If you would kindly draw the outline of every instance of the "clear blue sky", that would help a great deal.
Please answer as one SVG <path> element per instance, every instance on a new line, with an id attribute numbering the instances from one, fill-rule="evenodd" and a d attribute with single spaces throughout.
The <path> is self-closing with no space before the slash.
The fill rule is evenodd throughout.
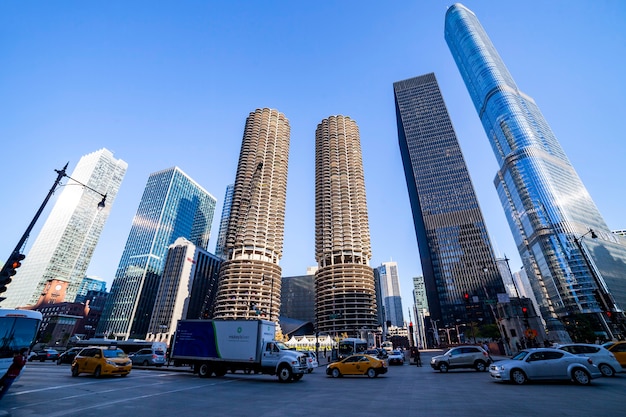
<path id="1" fill-rule="evenodd" d="M 130 166 L 87 273 L 112 281 L 149 173 L 177 165 L 219 199 L 209 249 L 213 253 L 226 184 L 233 183 L 245 119 L 257 107 L 277 108 L 291 121 L 291 142 L 283 266 L 283 275 L 301 275 L 314 261 L 314 131 L 320 120 L 339 113 L 354 118 L 360 127 L 373 249 L 372 267 L 390 259 L 398 262 L 405 314 L 412 304 L 412 277 L 422 273 L 398 146 L 392 83 L 397 81 L 435 71 L 469 168 L 497 255 L 508 255 L 513 272 L 522 266 L 492 182 L 498 166 L 443 36 L 444 18 L 449 1 L 429 0 L 291 2 L 287 1 L 8 1 L 0 1 L 0 136 L 3 152 L 0 257 L 8 257 L 55 179 L 54 171 L 70 161 L 70 173 L 81 156 L 106 146 Z M 528 1 L 468 0 L 463 3 L 477 14 L 521 89 L 535 99 L 612 229 L 626 228 L 624 182 L 626 97 L 626 1 Z M 27 250 L 34 242 L 38 227 L 28 241 Z"/>

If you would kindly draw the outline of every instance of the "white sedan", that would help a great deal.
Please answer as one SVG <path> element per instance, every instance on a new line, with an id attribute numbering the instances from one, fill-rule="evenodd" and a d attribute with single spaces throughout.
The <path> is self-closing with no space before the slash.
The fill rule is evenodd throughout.
<path id="1" fill-rule="evenodd" d="M 388 361 L 389 365 L 395 365 L 393 364 L 403 365 L 405 360 L 403 352 L 395 350 L 388 353 Z"/>
<path id="2" fill-rule="evenodd" d="M 522 350 L 510 359 L 495 362 L 489 366 L 490 377 L 497 381 L 509 381 L 520 385 L 532 380 L 572 380 L 576 383 L 582 385 L 589 385 L 591 380 L 603 376 L 590 358 L 582 356 L 577 356 L 562 350 L 549 348 L 538 348 Z"/>

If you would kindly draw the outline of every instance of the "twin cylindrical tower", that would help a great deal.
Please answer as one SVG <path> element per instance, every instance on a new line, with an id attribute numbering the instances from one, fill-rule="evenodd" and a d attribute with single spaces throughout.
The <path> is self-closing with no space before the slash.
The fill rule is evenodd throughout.
<path id="1" fill-rule="evenodd" d="M 226 245 L 227 258 L 220 269 L 219 288 L 214 311 L 214 318 L 228 319 L 265 318 L 277 322 L 280 309 L 281 271 L 279 264 L 283 249 L 284 224 L 290 130 L 289 121 L 277 110 L 264 108 L 256 110 L 247 118 L 235 182 Z M 319 268 L 315 278 L 316 330 L 337 333 L 352 333 L 376 327 L 376 308 L 373 270 L 369 266 L 371 249 L 361 149 L 358 127 L 351 118 L 343 116 L 332 116 L 322 121 L 316 129 L 316 174 L 315 255 Z"/>

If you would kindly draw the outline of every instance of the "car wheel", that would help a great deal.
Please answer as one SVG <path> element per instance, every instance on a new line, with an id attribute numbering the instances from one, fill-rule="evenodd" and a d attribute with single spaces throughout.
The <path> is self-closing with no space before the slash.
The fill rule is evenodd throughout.
<path id="1" fill-rule="evenodd" d="M 610 377 L 616 376 L 615 375 L 615 371 L 610 365 L 606 364 L 600 364 L 598 367 L 603 376 Z"/>
<path id="2" fill-rule="evenodd" d="M 94 371 L 94 374 L 93 374 L 96 378 L 100 378 L 101 376 L 101 367 L 99 366 L 98 365 Z"/>
<path id="3" fill-rule="evenodd" d="M 293 379 L 293 375 L 291 369 L 287 366 L 284 365 L 279 368 L 278 373 L 278 378 L 280 382 L 288 382 Z"/>
<path id="4" fill-rule="evenodd" d="M 515 369 L 511 371 L 511 381 L 515 383 L 515 384 L 522 385 L 526 383 L 527 381 L 527 377 L 523 371 L 519 369 Z"/>
<path id="5" fill-rule="evenodd" d="M 374 378 L 378 375 L 377 374 L 375 370 L 376 369 L 370 368 L 367 371 L 367 376 L 370 378 Z"/>
<path id="6" fill-rule="evenodd" d="M 487 366 L 485 362 L 481 361 L 477 361 L 475 364 L 475 367 L 476 371 L 481 372 L 483 372 L 487 370 Z"/>
<path id="7" fill-rule="evenodd" d="M 120 374 L 122 375 L 120 376 L 125 377 L 129 375 L 129 373 Z"/>
<path id="8" fill-rule="evenodd" d="M 591 378 L 588 372 L 580 368 L 576 368 L 572 373 L 572 378 L 576 384 L 583 385 L 589 385 L 591 382 Z"/>
<path id="9" fill-rule="evenodd" d="M 438 367 L 439 371 L 443 373 L 447 373 L 449 369 L 448 364 L 444 362 L 443 362 L 438 365 Z"/>
<path id="10" fill-rule="evenodd" d="M 333 378 L 337 378 L 341 377 L 341 373 L 338 368 L 333 368 L 331 372 L 331 374 Z"/>
<path id="11" fill-rule="evenodd" d="M 142 366 L 148 366 L 149 364 L 150 363 L 146 360 L 145 359 L 142 363 Z"/>
<path id="12" fill-rule="evenodd" d="M 80 374 L 78 365 L 74 365 L 71 369 L 71 373 L 72 377 L 76 377 Z"/>

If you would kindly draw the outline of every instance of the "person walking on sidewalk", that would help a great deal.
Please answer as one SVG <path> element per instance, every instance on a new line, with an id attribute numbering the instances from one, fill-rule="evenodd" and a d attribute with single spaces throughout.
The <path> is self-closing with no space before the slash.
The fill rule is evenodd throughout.
<path id="1" fill-rule="evenodd" d="M 20 373 L 26 363 L 27 357 L 28 348 L 23 348 L 14 355 L 13 361 L 6 373 L 0 380 L 0 400 L 4 396 Z"/>

